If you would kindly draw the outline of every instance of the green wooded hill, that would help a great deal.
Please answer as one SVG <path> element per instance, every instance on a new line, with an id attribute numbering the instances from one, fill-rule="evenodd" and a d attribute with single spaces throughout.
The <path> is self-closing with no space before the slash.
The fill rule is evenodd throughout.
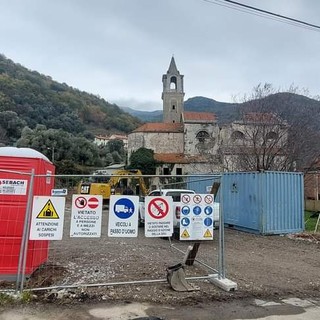
<path id="1" fill-rule="evenodd" d="M 85 135 L 115 133 L 127 133 L 133 130 L 142 123 L 140 120 L 122 110 L 116 104 L 111 104 L 97 96 L 81 91 L 71 87 L 64 83 L 59 83 L 53 80 L 49 77 L 28 69 L 21 65 L 15 63 L 1 54 L 0 56 L 0 142 L 5 143 L 13 143 L 20 137 L 22 129 L 27 126 L 33 130 L 38 124 L 43 125 L 48 129 L 61 129 L 69 133 L 76 135 Z"/>

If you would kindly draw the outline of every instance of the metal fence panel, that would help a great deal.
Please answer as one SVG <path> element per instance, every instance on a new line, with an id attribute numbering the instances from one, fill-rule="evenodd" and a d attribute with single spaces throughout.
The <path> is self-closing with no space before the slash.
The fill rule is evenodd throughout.
<path id="1" fill-rule="evenodd" d="M 72 217 L 72 195 L 77 193 L 79 181 L 87 179 L 88 176 L 53 176 L 49 177 L 55 181 L 55 188 L 67 189 L 62 240 L 28 240 L 26 250 L 27 260 L 23 262 L 27 268 L 21 270 L 27 272 L 20 277 L 18 270 L 12 272 L 12 279 L 16 278 L 20 283 L 21 289 L 45 289 L 52 288 L 112 285 L 116 284 L 166 281 L 166 271 L 168 267 L 183 261 L 191 241 L 180 241 L 175 239 L 145 238 L 143 227 L 139 228 L 138 238 L 114 238 L 108 237 L 108 219 L 109 209 L 107 204 L 103 205 L 101 237 L 97 238 L 82 238 L 70 237 L 70 224 Z M 194 265 L 188 269 L 188 276 L 202 278 L 218 272 L 219 250 L 219 231 L 215 230 L 213 241 L 202 241 Z M 148 182 L 149 186 L 160 186 L 164 188 L 187 187 L 185 177 L 159 177 L 144 177 Z M 11 253 L 12 258 L 18 263 L 18 259 L 24 249 L 21 247 L 21 236 L 17 243 L 19 254 Z M 35 175 L 34 178 L 39 180 L 39 186 L 48 179 L 48 175 Z M 0 213 L 2 217 L 8 213 L 8 208 L 0 205 Z M 7 241 L 6 246 L 14 247 L 10 241 L 1 237 L 2 241 Z M 13 222 L 16 229 L 22 221 L 17 219 Z M 36 261 L 32 270 L 28 270 L 28 264 Z M 1 259 L 7 261 L 7 254 L 2 252 Z M 26 204 L 24 214 L 28 212 Z M 43 260 L 38 260 L 41 255 Z"/>

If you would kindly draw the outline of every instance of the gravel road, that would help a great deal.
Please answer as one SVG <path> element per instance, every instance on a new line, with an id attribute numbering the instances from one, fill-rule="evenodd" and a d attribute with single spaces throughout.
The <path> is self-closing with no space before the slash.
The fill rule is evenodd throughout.
<path id="1" fill-rule="evenodd" d="M 189 242 L 175 240 L 171 242 L 158 238 L 146 238 L 143 233 L 143 228 L 140 228 L 138 238 L 107 238 L 107 210 L 104 214 L 101 239 L 69 239 L 70 215 L 66 215 L 64 238 L 60 241 L 52 242 L 50 252 L 50 261 L 47 267 L 42 268 L 25 284 L 30 288 L 52 285 L 79 285 L 80 287 L 46 293 L 45 299 L 54 300 L 63 296 L 64 302 L 81 301 L 89 299 L 100 301 L 129 301 L 174 304 L 178 302 L 184 304 L 192 304 L 214 299 L 221 301 L 250 298 L 259 298 L 263 299 L 292 296 L 299 297 L 319 297 L 320 283 L 320 237 L 272 236 L 264 236 L 246 233 L 231 229 L 225 228 L 225 249 L 226 271 L 227 277 L 238 284 L 238 290 L 227 292 L 220 289 L 206 280 L 198 280 L 188 281 L 199 287 L 199 291 L 183 292 L 177 292 L 172 290 L 168 283 L 160 281 L 166 279 L 166 268 L 182 261 Z M 203 264 L 196 263 L 192 266 L 185 266 L 186 277 L 203 276 L 213 273 L 212 269 L 208 269 L 204 264 L 217 269 L 218 261 L 218 231 L 216 231 L 213 241 L 202 241 L 196 258 Z M 142 283 L 89 287 L 94 284 L 139 281 L 148 280 L 151 283 Z"/>

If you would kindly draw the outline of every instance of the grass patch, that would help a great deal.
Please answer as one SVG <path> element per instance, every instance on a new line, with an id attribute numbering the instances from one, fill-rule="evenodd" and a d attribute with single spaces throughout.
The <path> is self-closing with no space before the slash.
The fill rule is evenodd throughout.
<path id="1" fill-rule="evenodd" d="M 12 304 L 15 300 L 12 296 L 5 293 L 1 293 L 0 291 L 0 305 L 3 306 L 5 305 Z"/>
<path id="2" fill-rule="evenodd" d="M 314 232 L 318 217 L 319 213 L 317 212 L 315 212 L 305 211 L 305 230 L 308 231 Z"/>

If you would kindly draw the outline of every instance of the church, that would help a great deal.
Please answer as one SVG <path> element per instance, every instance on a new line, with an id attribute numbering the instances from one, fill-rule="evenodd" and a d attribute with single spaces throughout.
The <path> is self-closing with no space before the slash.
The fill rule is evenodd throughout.
<path id="1" fill-rule="evenodd" d="M 160 175 L 179 175 L 215 173 L 228 171 L 284 170 L 287 158 L 286 153 L 288 141 L 288 124 L 275 114 L 257 108 L 246 111 L 241 119 L 228 124 L 220 125 L 215 114 L 206 112 L 184 112 L 184 77 L 178 70 L 173 56 L 172 58 L 167 73 L 162 76 L 163 89 L 162 93 L 163 107 L 163 123 L 146 123 L 135 130 L 128 135 L 128 160 L 132 153 L 143 147 L 154 151 L 154 158 L 160 163 L 156 173 Z"/>
<path id="2" fill-rule="evenodd" d="M 128 135 L 128 157 L 130 158 L 131 153 L 142 147 L 154 150 L 154 158 L 161 163 L 156 174 L 173 175 L 181 175 L 193 173 L 199 173 L 218 172 L 222 170 L 218 155 L 220 132 L 216 116 L 212 113 L 200 112 L 188 112 L 184 111 L 184 77 L 178 70 L 173 56 L 172 58 L 167 73 L 162 76 L 163 89 L 162 93 L 163 107 L 163 122 L 159 123 L 146 123 L 135 130 Z"/>

